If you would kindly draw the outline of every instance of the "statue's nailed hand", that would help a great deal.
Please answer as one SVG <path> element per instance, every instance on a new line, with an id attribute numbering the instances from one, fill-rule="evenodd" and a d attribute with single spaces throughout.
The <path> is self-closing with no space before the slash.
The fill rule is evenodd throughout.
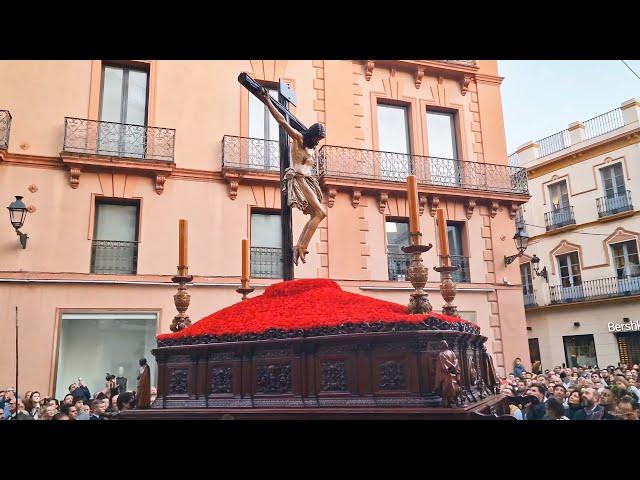
<path id="1" fill-rule="evenodd" d="M 263 86 L 260 92 L 259 97 L 263 102 L 265 102 L 267 101 L 269 97 L 269 93 L 267 89 L 264 87 Z"/>

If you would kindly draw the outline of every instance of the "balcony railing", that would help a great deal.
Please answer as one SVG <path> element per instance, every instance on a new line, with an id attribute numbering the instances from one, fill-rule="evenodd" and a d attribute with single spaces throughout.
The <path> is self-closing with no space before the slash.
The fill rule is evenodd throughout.
<path id="1" fill-rule="evenodd" d="M 410 263 L 411 256 L 407 253 L 391 253 L 387 252 L 388 262 L 388 266 L 389 280 L 398 281 L 408 281 L 408 270 Z"/>
<path id="2" fill-rule="evenodd" d="M 222 167 L 228 167 L 261 171 L 274 171 L 278 172 L 280 168 L 280 156 L 279 141 L 224 135 L 222 145 Z"/>
<path id="3" fill-rule="evenodd" d="M 617 108 L 610 111 L 583 122 L 586 132 L 586 139 L 590 139 L 607 133 L 616 129 L 624 127 L 624 120 L 621 108 Z"/>
<path id="4" fill-rule="evenodd" d="M 524 307 L 526 308 L 537 307 L 538 305 L 535 292 L 532 292 L 527 294 L 523 294 L 524 302 Z"/>
<path id="5" fill-rule="evenodd" d="M 620 279 L 615 277 L 586 281 L 579 285 L 567 287 L 561 286 L 550 286 L 550 304 L 571 303 L 594 299 L 618 297 L 640 294 L 640 276 L 633 276 Z"/>
<path id="6" fill-rule="evenodd" d="M 251 277 L 258 278 L 283 278 L 282 248 L 264 247 L 251 247 L 250 258 Z"/>
<path id="7" fill-rule="evenodd" d="M 546 230 L 548 231 L 576 223 L 575 220 L 573 210 L 573 206 L 566 207 L 555 209 L 550 212 L 545 213 L 545 218 Z"/>
<path id="8" fill-rule="evenodd" d="M 138 242 L 124 241 L 98 240 L 93 240 L 92 245 L 91 268 L 91 273 L 102 274 L 136 274 L 137 268 Z"/>
<path id="9" fill-rule="evenodd" d="M 539 140 L 537 142 L 539 149 L 539 157 L 543 157 L 562 150 L 570 147 L 571 143 L 568 130 L 564 130 Z"/>
<path id="10" fill-rule="evenodd" d="M 451 264 L 454 266 L 459 266 L 460 268 L 456 271 L 452 273 L 452 280 L 457 283 L 470 283 L 469 261 L 469 257 L 463 256 L 451 255 Z"/>
<path id="11" fill-rule="evenodd" d="M 345 178 L 364 179 L 405 183 L 408 174 L 415 174 L 420 184 L 457 188 L 521 194 L 528 194 L 528 190 L 526 169 L 512 166 L 492 164 L 380 151 L 325 145 L 319 150 L 318 161 L 318 171 L 321 176 L 331 176 Z"/>
<path id="12" fill-rule="evenodd" d="M 626 195 L 618 195 L 611 197 L 602 197 L 596 199 L 599 218 L 602 217 L 626 211 L 633 210 L 630 191 L 626 191 Z"/>
<path id="13" fill-rule="evenodd" d="M 439 60 L 446 63 L 458 64 L 467 66 L 476 67 L 476 60 Z"/>
<path id="14" fill-rule="evenodd" d="M 129 158 L 174 162 L 175 129 L 100 121 L 65 117 L 65 133 L 63 150 L 68 153 L 75 153 L 90 154 L 102 156 Z"/>
<path id="15" fill-rule="evenodd" d="M 11 123 L 12 118 L 10 112 L 6 110 L 0 110 L 0 149 L 8 149 L 9 138 Z"/>

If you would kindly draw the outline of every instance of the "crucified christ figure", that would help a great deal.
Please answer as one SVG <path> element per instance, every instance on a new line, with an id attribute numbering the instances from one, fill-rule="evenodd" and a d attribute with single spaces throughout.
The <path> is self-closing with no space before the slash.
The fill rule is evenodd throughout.
<path id="1" fill-rule="evenodd" d="M 271 102 L 268 91 L 264 87 L 259 97 L 265 104 L 279 125 L 283 127 L 292 140 L 291 151 L 292 167 L 287 168 L 284 172 L 283 184 L 282 189 L 287 191 L 288 206 L 298 208 L 305 214 L 312 215 L 301 232 L 297 245 L 293 245 L 293 260 L 296 266 L 299 259 L 306 263 L 305 256 L 308 252 L 307 247 L 319 224 L 326 216 L 321 204 L 322 198 L 322 193 L 317 177 L 313 175 L 314 160 L 312 151 L 325 136 L 325 130 L 323 125 L 315 122 L 303 135 L 291 126 Z"/>

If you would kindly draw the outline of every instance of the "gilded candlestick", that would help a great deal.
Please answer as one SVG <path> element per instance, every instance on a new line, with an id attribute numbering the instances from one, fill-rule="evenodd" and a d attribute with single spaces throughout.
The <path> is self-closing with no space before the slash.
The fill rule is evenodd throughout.
<path id="1" fill-rule="evenodd" d="M 440 291 L 443 298 L 446 302 L 442 310 L 443 314 L 453 316 L 459 316 L 456 306 L 452 304 L 453 301 L 456 295 L 456 285 L 452 278 L 452 273 L 458 270 L 460 267 L 456 265 L 448 266 L 450 265 L 445 265 L 438 267 L 434 267 L 434 270 L 440 273 L 441 278 Z"/>
<path id="2" fill-rule="evenodd" d="M 174 302 L 178 313 L 174 318 L 170 327 L 172 332 L 176 332 L 189 326 L 191 323 L 190 319 L 186 312 L 190 303 L 190 296 L 187 292 L 186 284 L 191 282 L 194 276 L 188 275 L 188 266 L 184 265 L 177 266 L 178 274 L 172 278 L 172 282 L 179 284 L 178 290 L 174 297 Z"/>
<path id="3" fill-rule="evenodd" d="M 411 254 L 411 262 L 408 270 L 409 280 L 414 287 L 414 291 L 410 296 L 410 301 L 408 305 L 408 311 L 412 314 L 420 314 L 427 313 L 432 311 L 432 307 L 428 299 L 428 295 L 423 289 L 428 279 L 428 270 L 423 264 L 422 257 L 422 253 L 431 249 L 432 245 L 421 245 L 417 242 L 414 243 L 412 238 L 413 244 L 402 248 L 403 252 Z M 419 237 L 419 233 L 416 234 L 412 233 L 412 236 Z"/>

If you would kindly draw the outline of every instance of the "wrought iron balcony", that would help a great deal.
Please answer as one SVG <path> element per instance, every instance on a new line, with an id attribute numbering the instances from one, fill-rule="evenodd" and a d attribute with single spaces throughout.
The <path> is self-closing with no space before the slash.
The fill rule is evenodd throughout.
<path id="1" fill-rule="evenodd" d="M 524 303 L 524 307 L 526 308 L 537 307 L 538 305 L 535 292 L 530 292 L 532 293 L 523 293 Z"/>
<path id="2" fill-rule="evenodd" d="M 65 131 L 63 149 L 65 153 L 76 153 L 103 156 L 174 162 L 175 129 L 109 122 L 75 118 L 65 116 Z"/>
<path id="3" fill-rule="evenodd" d="M 0 110 L 0 150 L 4 150 L 8 149 L 9 137 L 12 117 L 8 110 Z"/>
<path id="4" fill-rule="evenodd" d="M 407 253 L 393 253 L 387 252 L 388 262 L 388 266 L 389 280 L 398 281 L 408 281 L 408 270 L 410 263 L 411 256 Z"/>
<path id="5" fill-rule="evenodd" d="M 596 299 L 620 297 L 640 294 L 640 276 L 630 276 L 622 278 L 612 277 L 582 282 L 582 284 L 568 287 L 560 286 L 550 286 L 550 304 L 570 303 Z"/>
<path id="6" fill-rule="evenodd" d="M 245 170 L 268 171 L 272 171 L 279 172 L 280 166 L 280 156 L 279 141 L 224 135 L 222 145 L 222 164 L 223 168 L 236 168 Z"/>
<path id="7" fill-rule="evenodd" d="M 136 274 L 137 268 L 138 242 L 124 241 L 100 240 L 93 240 L 92 245 L 91 268 L 91 273 L 102 274 Z"/>
<path id="8" fill-rule="evenodd" d="M 458 64 L 467 66 L 476 67 L 476 60 L 438 60 L 447 63 Z"/>
<path id="9" fill-rule="evenodd" d="M 456 271 L 452 273 L 452 280 L 457 283 L 470 283 L 469 261 L 469 257 L 455 255 L 451 255 L 451 264 L 454 266 L 459 266 L 460 268 Z"/>
<path id="10" fill-rule="evenodd" d="M 550 212 L 545 213 L 545 220 L 546 230 L 548 231 L 563 227 L 564 226 L 575 224 L 575 220 L 573 210 L 573 206 L 566 207 L 555 209 Z"/>
<path id="11" fill-rule="evenodd" d="M 283 278 L 282 248 L 263 247 L 251 247 L 250 252 L 250 261 L 251 277 L 258 278 Z"/>
<path id="12" fill-rule="evenodd" d="M 605 197 L 597 198 L 596 200 L 599 218 L 627 211 L 633 210 L 630 191 L 626 191 L 626 195 L 618 195 L 611 197 Z"/>
<path id="13" fill-rule="evenodd" d="M 528 190 L 526 169 L 520 167 L 474 162 L 389 152 L 325 145 L 319 150 L 318 161 L 318 171 L 321 176 L 406 183 L 406 177 L 410 174 L 415 174 L 421 184 L 456 188 L 520 194 L 528 194 Z"/>

